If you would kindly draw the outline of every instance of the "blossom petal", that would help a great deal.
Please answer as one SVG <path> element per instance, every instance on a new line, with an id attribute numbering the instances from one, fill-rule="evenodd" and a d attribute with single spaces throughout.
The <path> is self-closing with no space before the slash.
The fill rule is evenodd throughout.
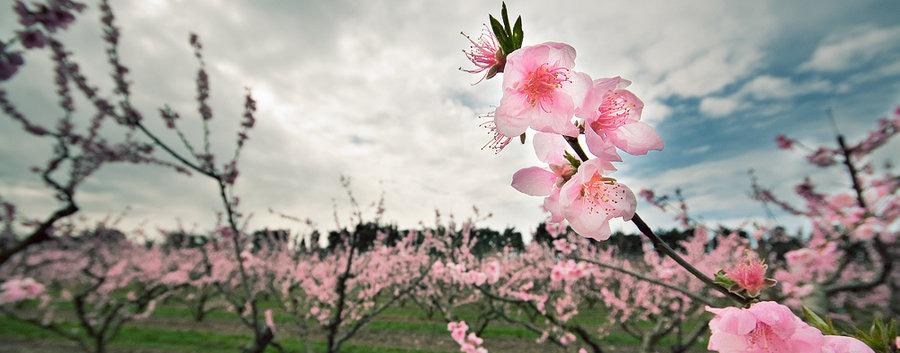
<path id="1" fill-rule="evenodd" d="M 614 144 L 607 138 L 599 134 L 591 128 L 585 128 L 585 140 L 589 151 L 594 155 L 601 159 L 608 161 L 622 161 L 621 157 L 618 153 Z"/>
<path id="2" fill-rule="evenodd" d="M 505 135 L 511 137 L 515 137 L 522 134 L 527 130 L 530 120 L 528 115 L 526 109 L 530 107 L 525 96 L 514 91 L 507 90 L 501 99 L 500 103 L 495 111 L 495 123 L 498 130 Z"/>
<path id="3" fill-rule="evenodd" d="M 551 42 L 546 42 L 539 45 L 548 47 L 550 49 L 548 53 L 547 62 L 555 66 L 570 69 L 575 66 L 576 51 L 573 47 L 565 43 Z"/>
<path id="4" fill-rule="evenodd" d="M 611 234 L 611 230 L 609 226 L 609 217 L 601 212 L 591 212 L 588 207 L 579 201 L 583 205 L 570 205 L 566 209 L 566 218 L 571 226 L 579 235 L 601 241 L 608 239 Z"/>
<path id="5" fill-rule="evenodd" d="M 554 164 L 558 164 L 562 161 L 566 146 L 566 142 L 563 137 L 557 134 L 538 132 L 533 137 L 533 144 L 537 158 L 543 162 Z"/>
<path id="6" fill-rule="evenodd" d="M 518 170 L 513 176 L 511 185 L 517 190 L 528 195 L 535 196 L 546 196 L 550 194 L 554 185 L 557 183 L 558 178 L 554 173 L 538 167 L 529 167 Z"/>
<path id="7" fill-rule="evenodd" d="M 544 45 L 537 45 L 523 47 L 506 56 L 506 63 L 504 67 L 503 86 L 504 89 L 518 89 L 528 74 L 539 66 L 548 62 L 552 50 L 550 46 Z"/>
<path id="8" fill-rule="evenodd" d="M 824 336 L 823 352 L 844 353 L 874 353 L 874 350 L 861 341 L 855 338 L 843 336 L 834 336 L 830 335 L 828 336 Z M 824 349 L 831 349 L 830 351 Z"/>
<path id="9" fill-rule="evenodd" d="M 621 217 L 626 221 L 631 220 L 635 214 L 637 201 L 635 196 L 631 189 L 620 183 L 618 183 L 611 186 L 607 191 L 609 200 L 606 204 L 607 212 L 611 218 Z"/>
<path id="10" fill-rule="evenodd" d="M 550 195 L 546 197 L 542 206 L 545 211 L 550 213 L 551 215 L 549 222 L 552 223 L 557 223 L 562 222 L 565 218 L 562 207 L 561 203 L 559 202 L 560 194 L 560 188 L 554 188 Z"/>
<path id="11" fill-rule="evenodd" d="M 626 152 L 633 155 L 642 155 L 651 150 L 662 150 L 664 147 L 664 143 L 653 127 L 643 122 L 636 121 L 624 125 L 612 131 L 606 132 L 607 138 L 616 146 Z"/>
<path id="12" fill-rule="evenodd" d="M 584 106 L 586 98 L 591 91 L 593 84 L 591 77 L 586 73 L 571 71 L 569 77 L 569 81 L 563 82 L 562 90 L 572 97 L 576 110 L 576 114 Z"/>
<path id="13" fill-rule="evenodd" d="M 531 114 L 531 127 L 535 130 L 575 137 L 580 133 L 577 127 L 571 122 L 574 115 L 574 104 L 571 96 L 560 90 L 555 90 L 552 94 L 552 98 L 550 99 L 549 106 L 537 107 L 532 111 L 536 114 Z"/>

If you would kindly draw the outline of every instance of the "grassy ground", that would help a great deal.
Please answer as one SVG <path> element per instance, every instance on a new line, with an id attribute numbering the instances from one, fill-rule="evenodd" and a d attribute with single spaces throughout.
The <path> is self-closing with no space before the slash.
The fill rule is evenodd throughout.
<path id="1" fill-rule="evenodd" d="M 167 305 L 159 308 L 151 318 L 126 325 L 111 346 L 111 352 L 196 352 L 201 353 L 238 352 L 240 347 L 249 341 L 249 333 L 238 321 L 232 312 L 213 312 L 202 322 L 193 321 L 188 310 L 179 306 Z M 343 350 L 348 353 L 443 353 L 458 352 L 458 347 L 450 339 L 444 322 L 428 319 L 422 311 L 414 307 L 398 307 L 389 309 L 357 334 Z M 0 353 L 25 352 L 77 352 L 77 346 L 53 334 L 5 317 L 0 317 Z M 491 352 L 506 353 L 556 352 L 561 350 L 553 346 L 534 343 L 538 336 L 522 328 L 498 323 L 490 326 L 483 335 L 487 342 L 486 346 Z M 290 352 L 305 352 L 305 343 L 295 338 L 288 316 L 276 313 L 275 320 L 278 325 L 277 340 Z M 602 340 L 607 352 L 635 352 L 638 340 L 622 332 L 612 332 Z M 598 324 L 608 319 L 603 313 L 594 312 L 579 316 L 574 320 L 590 325 Z M 316 352 L 324 348 L 323 337 L 314 335 L 308 343 Z M 472 309 L 463 309 L 460 314 L 463 318 L 476 316 Z"/>

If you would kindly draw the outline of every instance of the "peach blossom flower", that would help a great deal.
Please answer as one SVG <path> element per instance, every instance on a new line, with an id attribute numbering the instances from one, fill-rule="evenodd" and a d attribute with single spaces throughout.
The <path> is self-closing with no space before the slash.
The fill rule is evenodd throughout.
<path id="1" fill-rule="evenodd" d="M 562 207 L 565 218 L 576 232 L 580 235 L 598 240 L 608 239 L 611 234 L 609 219 L 620 217 L 627 221 L 633 217 L 636 207 L 636 197 L 628 187 L 609 178 L 605 177 L 606 173 L 616 169 L 609 163 L 597 157 L 581 164 L 573 177 L 561 188 L 559 202 Z"/>
<path id="2" fill-rule="evenodd" d="M 707 307 L 706 310 L 716 315 L 709 323 L 711 334 L 709 341 L 708 349 L 721 353 L 794 353 L 803 352 L 816 353 L 820 352 L 825 340 L 821 332 L 805 323 L 791 312 L 789 308 L 774 302 L 767 301 L 753 304 L 749 309 L 736 308 L 732 307 L 719 309 Z"/>
<path id="3" fill-rule="evenodd" d="M 754 258 L 748 253 L 743 260 L 732 267 L 725 270 L 725 274 L 732 280 L 736 282 L 737 286 L 741 289 L 745 290 L 751 297 L 756 297 L 762 289 L 770 287 L 774 284 L 774 280 L 766 278 L 767 265 L 761 260 Z"/>
<path id="4" fill-rule="evenodd" d="M 611 153 L 617 155 L 611 145 L 633 155 L 642 155 L 651 150 L 662 150 L 665 144 L 652 126 L 640 121 L 643 103 L 636 95 L 625 89 L 631 82 L 620 77 L 614 77 L 594 80 L 575 114 L 585 120 L 585 135 L 588 148 L 591 152 L 599 157 L 614 160 L 621 160 L 607 157 Z"/>
<path id="5" fill-rule="evenodd" d="M 570 136 L 576 136 L 580 133 L 572 122 L 576 106 L 575 101 L 582 101 L 588 87 L 587 83 L 572 80 L 574 63 L 576 53 L 574 48 L 564 43 L 547 42 L 542 44 L 520 48 L 508 55 L 504 71 L 503 96 L 495 112 L 495 122 L 499 131 L 508 136 L 519 136 L 530 127 L 539 131 L 555 133 Z"/>

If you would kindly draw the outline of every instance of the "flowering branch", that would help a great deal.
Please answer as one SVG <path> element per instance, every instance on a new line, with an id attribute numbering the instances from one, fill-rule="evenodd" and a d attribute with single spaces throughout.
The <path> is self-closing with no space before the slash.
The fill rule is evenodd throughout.
<path id="1" fill-rule="evenodd" d="M 648 238 L 656 249 L 676 261 L 679 265 L 685 269 L 708 286 L 718 291 L 738 303 L 744 305 L 751 303 L 751 299 L 742 296 L 732 292 L 709 277 L 685 260 L 673 249 L 653 232 L 653 231 L 636 212 L 631 220 L 643 235 Z M 566 136 L 565 140 L 568 143 L 583 162 L 587 162 L 588 158 L 577 138 Z"/>

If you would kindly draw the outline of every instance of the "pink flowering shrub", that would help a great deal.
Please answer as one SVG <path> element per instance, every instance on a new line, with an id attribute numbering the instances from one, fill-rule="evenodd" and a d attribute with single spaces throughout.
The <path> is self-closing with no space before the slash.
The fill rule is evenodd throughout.
<path id="1" fill-rule="evenodd" d="M 900 277 L 900 271 L 895 263 L 897 238 L 896 226 L 900 201 L 897 191 L 900 185 L 891 171 L 887 170 L 879 174 L 865 157 L 893 137 L 900 126 L 900 114 L 896 113 L 891 119 L 882 119 L 877 129 L 871 132 L 861 141 L 854 144 L 847 143 L 843 135 L 837 135 L 837 148 L 824 146 L 813 149 L 795 142 L 787 145 L 788 138 L 781 136 L 777 139 L 779 147 L 797 146 L 814 152 L 807 158 L 816 166 L 838 168 L 850 178 L 849 188 L 829 194 L 819 191 L 809 178 L 795 187 L 796 193 L 804 203 L 803 207 L 796 206 L 764 187 L 755 178 L 753 184 L 754 198 L 767 205 L 772 204 L 791 214 L 805 218 L 812 232 L 801 248 L 774 255 L 784 257 L 769 259 L 780 263 L 774 274 L 786 304 L 796 307 L 806 305 L 822 312 L 840 313 L 848 308 L 885 307 L 890 304 L 890 298 L 895 297 L 896 286 L 889 285 Z"/>
<path id="2" fill-rule="evenodd" d="M 487 353 L 488 351 L 483 347 L 481 347 L 483 340 L 474 333 L 467 334 L 469 328 L 464 320 L 459 322 L 452 322 L 448 323 L 448 328 L 454 341 L 460 345 L 460 351 L 466 353 Z"/>
<path id="3" fill-rule="evenodd" d="M 25 300 L 36 299 L 43 294 L 45 290 L 43 285 L 31 278 L 27 277 L 25 278 L 12 278 L 7 280 L 0 285 L 0 304 L 7 304 L 19 302 Z"/>

